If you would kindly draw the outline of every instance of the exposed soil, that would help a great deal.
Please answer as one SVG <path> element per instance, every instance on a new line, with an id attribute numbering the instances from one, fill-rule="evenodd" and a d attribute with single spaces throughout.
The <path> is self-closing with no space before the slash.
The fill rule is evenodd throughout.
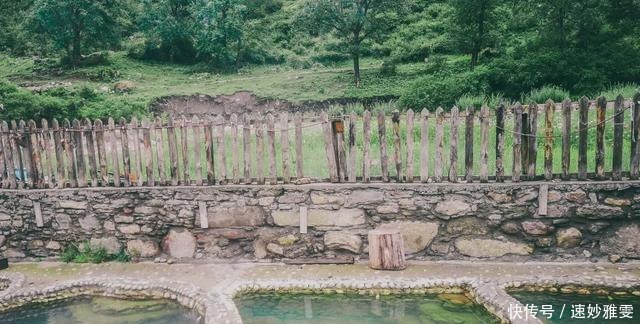
<path id="1" fill-rule="evenodd" d="M 198 94 L 186 96 L 168 96 L 159 98 L 151 104 L 150 109 L 152 113 L 158 115 L 167 114 L 172 117 L 185 117 L 190 118 L 195 115 L 205 118 L 217 115 L 223 115 L 227 117 L 232 114 L 255 113 L 265 114 L 270 112 L 275 113 L 283 111 L 294 112 L 310 112 L 326 110 L 332 105 L 337 104 L 343 104 L 359 102 L 366 106 L 370 106 L 374 103 L 387 101 L 395 99 L 395 97 L 379 97 L 363 99 L 343 98 L 329 99 L 321 101 L 313 101 L 298 103 L 293 103 L 285 100 L 261 98 L 250 92 L 246 91 L 241 91 L 230 95 L 225 95 L 213 96 Z"/>

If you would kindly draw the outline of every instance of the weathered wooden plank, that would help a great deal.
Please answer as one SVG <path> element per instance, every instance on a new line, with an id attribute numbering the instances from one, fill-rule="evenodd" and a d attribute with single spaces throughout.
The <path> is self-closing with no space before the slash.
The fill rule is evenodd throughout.
<path id="1" fill-rule="evenodd" d="M 12 152 L 12 156 L 14 160 L 14 165 L 17 170 L 16 175 L 18 180 L 17 184 L 17 188 L 23 189 L 26 183 L 26 172 L 27 172 L 24 160 L 23 159 L 23 154 L 21 145 L 24 141 L 23 140 L 23 134 L 19 130 L 17 122 L 12 120 L 10 123 L 11 129 L 10 139 Z"/>
<path id="2" fill-rule="evenodd" d="M 631 104 L 632 117 L 631 122 L 631 144 L 630 152 L 631 158 L 630 175 L 631 179 L 636 180 L 640 175 L 640 146 L 638 142 L 640 139 L 640 92 L 634 95 Z"/>
<path id="3" fill-rule="evenodd" d="M 219 172 L 218 170 L 219 178 L 218 184 L 227 184 L 227 167 L 226 158 L 225 135 L 225 120 L 223 116 L 219 115 L 215 117 L 215 121 L 217 132 L 216 142 L 219 161 L 218 162 Z"/>
<path id="4" fill-rule="evenodd" d="M 521 142 L 521 173 L 526 175 L 528 171 L 529 162 L 529 145 L 530 131 L 529 126 L 530 128 L 528 108 L 529 107 L 523 106 L 523 110 L 521 122 L 522 122 L 522 134 L 520 134 Z"/>
<path id="5" fill-rule="evenodd" d="M 522 135 L 522 120 L 523 108 L 521 104 L 517 102 L 514 107 L 514 117 L 513 140 L 512 145 L 513 143 L 512 174 L 512 182 L 518 182 L 520 181 L 522 162 L 521 140 L 522 140 L 521 133 Z"/>
<path id="6" fill-rule="evenodd" d="M 250 184 L 252 182 L 251 175 L 251 140 L 250 135 L 251 137 L 251 131 L 250 118 L 248 114 L 244 113 L 242 117 L 243 142 L 243 161 L 244 169 L 243 176 L 244 180 L 242 181 L 246 184 Z"/>
<path id="7" fill-rule="evenodd" d="M 237 114 L 233 113 L 230 117 L 231 137 L 232 157 L 232 181 L 235 185 L 240 183 L 240 159 L 239 161 L 240 148 L 238 138 L 238 118 Z"/>
<path id="8" fill-rule="evenodd" d="M 113 170 L 113 174 L 114 184 L 117 188 L 121 186 L 120 170 L 120 155 L 118 151 L 118 140 L 116 132 L 115 122 L 113 118 L 109 118 L 108 121 L 109 136 L 106 138 L 109 144 L 109 148 L 108 150 L 111 158 L 111 162 Z"/>
<path id="9" fill-rule="evenodd" d="M 44 188 L 44 182 L 42 169 L 41 152 L 39 146 L 37 134 L 37 129 L 35 121 L 29 119 L 28 124 L 28 140 L 27 147 L 29 151 L 31 164 L 31 169 L 32 187 L 37 188 Z"/>
<path id="10" fill-rule="evenodd" d="M 496 168 L 496 182 L 503 182 L 504 180 L 504 123 L 504 119 L 505 105 L 500 103 L 496 110 L 496 149 L 495 147 L 496 160 L 495 164 Z"/>
<path id="11" fill-rule="evenodd" d="M 205 150 L 207 167 L 207 183 L 212 186 L 215 182 L 215 174 L 214 139 L 214 132 L 212 129 L 213 121 L 209 118 L 204 121 Z"/>
<path id="12" fill-rule="evenodd" d="M 614 110 L 614 131 L 613 146 L 612 169 L 612 180 L 621 180 L 622 164 L 623 131 L 624 125 L 624 97 L 620 95 L 615 99 Z"/>
<path id="13" fill-rule="evenodd" d="M 406 135 L 407 133 L 406 154 L 406 182 L 413 182 L 414 176 L 414 139 L 413 135 L 414 131 L 414 120 L 415 116 L 413 110 L 409 109 L 407 112 L 407 130 Z"/>
<path id="14" fill-rule="evenodd" d="M 131 130 L 130 135 L 131 137 L 130 144 L 133 144 L 134 163 L 135 175 L 135 180 L 133 180 L 137 186 L 143 186 L 144 182 L 143 181 L 144 176 L 143 169 L 144 159 L 142 146 L 145 145 L 141 142 L 143 141 L 143 136 L 141 133 L 142 128 L 139 121 L 134 116 L 131 121 Z"/>
<path id="15" fill-rule="evenodd" d="M 2 188 L 9 188 L 8 177 L 9 179 L 10 174 L 14 172 L 11 168 L 7 168 L 5 164 L 5 143 L 4 145 L 6 135 L 0 125 L 0 181 L 1 179 L 0 186 Z"/>
<path id="16" fill-rule="evenodd" d="M 356 124 L 357 118 L 355 112 L 351 112 L 349 119 L 349 130 L 348 145 L 349 149 L 348 164 L 347 168 L 348 172 L 348 178 L 349 182 L 356 182 L 356 157 L 357 153 L 356 138 Z"/>
<path id="17" fill-rule="evenodd" d="M 280 133 L 282 160 L 282 172 L 283 182 L 286 184 L 290 183 L 291 174 L 290 173 L 290 157 L 289 148 L 290 144 L 289 139 L 289 117 L 287 112 L 282 112 L 280 115 Z"/>
<path id="18" fill-rule="evenodd" d="M 371 128 L 371 114 L 369 110 L 365 110 L 363 114 L 363 162 L 362 181 L 366 183 L 370 181 L 371 157 L 370 158 Z"/>
<path id="19" fill-rule="evenodd" d="M 99 165 L 101 186 L 109 186 L 109 178 L 107 160 L 107 155 L 104 136 L 104 126 L 101 120 L 98 119 L 94 122 L 95 138 L 97 149 Z"/>
<path id="20" fill-rule="evenodd" d="M 332 133 L 334 146 L 336 153 L 336 158 L 338 170 L 338 175 L 341 182 L 345 182 L 347 175 L 346 151 L 345 147 L 344 130 L 344 120 L 342 116 L 339 124 L 336 120 L 332 121 Z M 337 129 L 339 125 L 341 128 Z"/>
<path id="21" fill-rule="evenodd" d="M 453 183 L 458 182 L 458 174 L 457 170 L 458 158 L 458 143 L 459 121 L 459 112 L 458 107 L 454 106 L 450 112 L 450 160 L 448 180 Z"/>
<path id="22" fill-rule="evenodd" d="M 67 176 L 69 180 L 69 187 L 77 187 L 77 170 L 75 166 L 76 162 L 74 153 L 75 151 L 74 134 L 70 123 L 68 119 L 63 120 L 64 138 L 64 146 L 66 163 L 67 171 Z"/>
<path id="23" fill-rule="evenodd" d="M 25 133 L 25 129 L 26 125 L 24 121 L 21 120 L 17 123 L 12 120 L 12 129 L 16 135 L 14 137 L 14 147 L 17 151 L 16 158 L 19 160 L 15 163 L 20 166 L 20 176 L 21 182 L 18 187 L 18 188 L 22 189 L 26 187 L 31 187 L 32 178 L 29 174 L 31 165 L 30 159 L 30 155 L 27 149 L 28 139 Z"/>
<path id="24" fill-rule="evenodd" d="M 46 187 L 50 188 L 54 187 L 55 172 L 53 162 L 55 156 L 52 139 L 51 132 L 49 128 L 48 122 L 46 119 L 42 119 L 41 122 L 42 127 L 42 131 L 39 137 L 41 151 L 44 157 L 42 159 L 43 173 Z"/>
<path id="25" fill-rule="evenodd" d="M 563 123 L 562 138 L 562 173 L 561 177 L 564 181 L 569 179 L 570 165 L 571 135 L 571 118 L 572 104 L 570 99 L 565 99 L 562 105 Z"/>
<path id="26" fill-rule="evenodd" d="M 53 119 L 51 127 L 52 127 L 54 147 L 55 151 L 56 159 L 56 188 L 64 188 L 66 183 L 65 170 L 65 163 L 70 163 L 67 161 L 65 162 L 64 156 L 64 152 L 63 135 L 58 122 L 57 119 Z"/>
<path id="27" fill-rule="evenodd" d="M 170 174 L 171 180 L 171 185 L 174 186 L 178 185 L 179 181 L 179 170 L 178 164 L 179 164 L 177 144 L 177 140 L 176 127 L 173 119 L 169 118 L 167 125 L 167 130 L 168 146 L 170 162 L 169 167 Z"/>
<path id="28" fill-rule="evenodd" d="M 396 182 L 403 182 L 402 166 L 401 153 L 400 130 L 400 117 L 399 110 L 396 109 L 393 113 L 392 116 L 393 143 L 394 147 L 394 155 L 393 155 L 396 172 Z"/>
<path id="29" fill-rule="evenodd" d="M 76 150 L 77 177 L 78 181 L 78 187 L 87 187 L 86 174 L 86 154 L 82 140 L 82 127 L 80 123 L 76 118 L 72 121 L 74 132 L 74 146 Z"/>
<path id="30" fill-rule="evenodd" d="M 303 164 L 303 144 L 302 121 L 302 114 L 299 112 L 297 112 L 294 117 L 295 131 L 296 155 L 296 175 L 297 179 L 301 179 L 304 177 Z"/>
<path id="31" fill-rule="evenodd" d="M 157 164 L 158 180 L 160 185 L 166 185 L 167 181 L 166 175 L 165 152 L 164 144 L 165 142 L 164 138 L 163 125 L 162 119 L 159 116 L 153 121 L 154 125 L 154 129 L 151 133 L 152 139 L 155 143 L 155 152 Z"/>
<path id="32" fill-rule="evenodd" d="M 596 110 L 597 116 L 596 139 L 596 155 L 595 153 L 596 167 L 595 171 L 596 175 L 596 178 L 601 180 L 604 179 L 605 150 L 604 145 L 604 137 L 606 122 L 605 124 L 606 112 L 606 106 L 607 102 L 605 97 L 602 96 L 597 99 Z"/>
<path id="33" fill-rule="evenodd" d="M 537 144 L 537 133 L 538 123 L 537 119 L 538 111 L 538 106 L 534 103 L 530 103 L 528 109 L 529 107 L 529 127 L 528 148 L 529 149 L 528 156 L 529 164 L 528 162 L 527 170 L 528 180 L 534 180 L 536 176 Z"/>
<path id="34" fill-rule="evenodd" d="M 146 117 L 141 121 L 142 135 L 142 150 L 144 173 L 146 177 L 146 184 L 149 186 L 155 186 L 155 176 L 154 172 L 153 161 L 151 137 L 151 133 L 154 132 L 152 124 Z"/>
<path id="35" fill-rule="evenodd" d="M 85 153 L 88 157 L 88 163 L 86 166 L 88 174 L 88 178 L 92 187 L 98 187 L 98 168 L 97 161 L 96 142 L 95 144 L 96 139 L 94 135 L 93 126 L 92 122 L 86 117 L 82 122 L 84 131 L 83 132 L 85 143 Z"/>
<path id="36" fill-rule="evenodd" d="M 474 157 L 473 153 L 474 143 L 474 131 L 475 109 L 472 105 L 466 108 L 465 133 L 465 180 L 470 184 L 473 180 L 473 171 Z"/>
<path id="37" fill-rule="evenodd" d="M 129 187 L 131 184 L 131 172 L 130 155 L 128 135 L 129 131 L 128 128 L 128 124 L 124 118 L 121 118 L 119 121 L 120 134 L 123 163 L 123 183 L 125 187 Z"/>
<path id="38" fill-rule="evenodd" d="M 6 173 L 7 178 L 5 188 L 13 189 L 17 187 L 16 173 L 15 172 L 16 168 L 14 162 L 14 158 L 12 149 L 11 145 L 11 136 L 8 125 L 5 121 L 2 121 L 1 126 L 2 137 L 1 137 L 3 149 L 3 156 L 6 170 L 7 174 Z M 55 125 L 57 126 L 57 120 Z"/>
<path id="39" fill-rule="evenodd" d="M 276 157 L 275 124 L 275 118 L 272 113 L 268 113 L 266 117 L 267 127 L 267 143 L 268 155 L 269 177 L 269 184 L 277 184 L 276 161 Z"/>
<path id="40" fill-rule="evenodd" d="M 191 140 L 192 145 L 193 149 L 193 155 L 195 174 L 195 184 L 199 186 L 203 184 L 202 169 L 201 158 L 202 160 L 201 152 L 202 130 L 203 126 L 200 120 L 196 114 L 192 118 L 191 122 L 193 133 Z"/>
<path id="41" fill-rule="evenodd" d="M 490 115 L 488 106 L 483 105 L 480 112 L 481 137 L 480 165 L 480 171 L 479 178 L 480 182 L 484 183 L 488 182 L 488 149 L 489 127 L 489 121 Z"/>
<path id="42" fill-rule="evenodd" d="M 588 125 L 589 101 L 587 97 L 583 96 L 579 102 L 579 138 L 578 161 L 578 180 L 586 180 L 587 176 L 587 152 L 588 130 Z"/>
<path id="43" fill-rule="evenodd" d="M 550 98 L 545 105 L 545 135 L 544 158 L 545 180 L 553 180 L 553 144 L 554 140 L 553 127 L 553 117 L 555 110 L 555 104 Z"/>
<path id="44" fill-rule="evenodd" d="M 191 128 L 191 124 L 186 118 L 182 118 L 180 122 L 181 149 L 182 163 L 182 185 L 190 185 L 191 181 L 190 174 L 190 158 L 189 149 L 189 129 Z"/>
<path id="45" fill-rule="evenodd" d="M 435 150 L 434 173 L 434 182 L 441 182 L 443 179 L 444 152 L 444 112 L 442 108 L 438 107 L 435 113 L 436 115 L 435 144 Z"/>
<path id="46" fill-rule="evenodd" d="M 257 174 L 256 176 L 258 184 L 265 184 L 264 171 L 264 125 L 262 116 L 256 114 L 255 123 L 256 147 L 256 164 Z"/>
<path id="47" fill-rule="evenodd" d="M 325 145 L 325 151 L 327 158 L 327 164 L 329 172 L 330 182 L 339 182 L 337 163 L 336 158 L 333 141 L 332 126 L 329 120 L 328 116 L 326 112 L 322 112 L 320 116 L 322 124 L 323 134 Z"/>
<path id="48" fill-rule="evenodd" d="M 420 158 L 420 180 L 424 183 L 428 182 L 429 178 L 429 131 L 428 126 L 429 112 L 425 107 L 421 112 L 421 129 Z"/>
<path id="49" fill-rule="evenodd" d="M 378 127 L 378 131 L 380 150 L 380 163 L 382 175 L 382 181 L 387 182 L 389 181 L 388 158 L 387 149 L 386 126 L 386 121 L 385 114 L 383 110 L 379 110 L 377 117 Z"/>

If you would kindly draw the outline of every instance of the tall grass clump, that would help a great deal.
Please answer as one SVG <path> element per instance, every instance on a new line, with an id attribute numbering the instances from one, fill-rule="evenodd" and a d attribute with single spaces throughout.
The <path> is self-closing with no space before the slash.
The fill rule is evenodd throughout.
<path id="1" fill-rule="evenodd" d="M 619 83 L 617 84 L 613 84 L 607 87 L 604 91 L 600 92 L 599 96 L 604 96 L 608 100 L 614 100 L 618 95 L 622 95 L 625 98 L 632 98 L 636 93 L 640 92 L 640 85 L 633 83 Z"/>
<path id="2" fill-rule="evenodd" d="M 540 88 L 534 89 L 529 92 L 529 93 L 522 96 L 522 102 L 528 103 L 531 102 L 539 103 L 543 103 L 550 99 L 556 102 L 560 102 L 565 99 L 570 98 L 570 93 L 562 88 L 557 86 L 548 85 Z"/>

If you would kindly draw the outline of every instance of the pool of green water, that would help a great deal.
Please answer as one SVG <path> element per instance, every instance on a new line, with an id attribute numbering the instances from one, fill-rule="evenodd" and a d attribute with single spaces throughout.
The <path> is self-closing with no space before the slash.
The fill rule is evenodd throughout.
<path id="1" fill-rule="evenodd" d="M 640 297 L 630 296 L 612 296 L 568 294 L 544 292 L 510 292 L 510 294 L 524 305 L 528 305 L 532 309 L 537 309 L 537 318 L 541 320 L 545 323 L 555 324 L 556 323 L 577 323 L 586 324 L 595 323 L 640 323 Z M 509 317 L 513 318 L 516 313 L 513 306 Z M 541 311 L 543 306 L 546 307 L 546 312 Z"/>
<path id="2" fill-rule="evenodd" d="M 244 295 L 234 299 L 245 324 L 270 323 L 312 323 L 317 324 L 324 323 L 331 324 L 362 323 L 375 324 L 398 323 L 408 324 L 429 323 L 463 323 L 467 324 L 482 323 L 498 323 L 499 321 L 482 306 L 474 303 L 464 295 L 452 294 L 418 296 L 418 295 L 367 296 L 354 294 L 334 294 L 322 295 L 300 294 L 280 294 L 273 293 Z"/>
<path id="3" fill-rule="evenodd" d="M 5 324 L 123 324 L 140 324 L 144 323 L 163 324 L 200 323 L 201 320 L 198 315 L 177 304 L 162 300 L 125 300 L 109 298 L 96 297 L 94 298 L 80 298 L 62 302 L 35 304 L 6 312 L 0 314 L 0 323 Z"/>

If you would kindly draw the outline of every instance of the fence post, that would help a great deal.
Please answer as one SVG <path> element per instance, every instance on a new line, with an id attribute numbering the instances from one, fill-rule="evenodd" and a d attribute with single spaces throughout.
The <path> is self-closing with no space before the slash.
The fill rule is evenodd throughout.
<path id="1" fill-rule="evenodd" d="M 240 184 L 240 173 L 239 175 L 240 163 L 239 157 L 240 151 L 240 147 L 238 139 L 238 118 L 237 114 L 233 113 L 230 117 L 231 133 L 232 161 L 232 174 L 233 180 L 231 181 L 235 184 Z M 197 139 L 199 145 L 200 138 L 198 135 Z"/>
<path id="2" fill-rule="evenodd" d="M 336 156 L 334 146 L 334 142 L 332 134 L 332 126 L 329 121 L 328 116 L 326 112 L 322 112 L 320 117 L 321 117 L 323 131 L 325 144 L 325 151 L 327 159 L 327 164 L 329 171 L 330 182 L 338 182 L 339 180 L 336 161 Z"/>
<path id="3" fill-rule="evenodd" d="M 290 144 L 288 127 L 289 129 L 289 119 L 287 111 L 281 113 L 280 118 L 280 131 L 282 162 L 282 169 L 283 183 L 288 184 L 290 181 L 290 157 L 289 148 Z"/>
<path id="4" fill-rule="evenodd" d="M 53 158 L 54 156 L 52 139 L 47 119 L 41 119 L 42 131 L 41 136 L 39 141 L 41 149 L 43 155 L 46 155 L 46 159 L 43 159 L 42 166 L 43 164 L 43 178 L 46 178 L 46 184 L 48 188 L 53 188 L 54 184 L 55 172 L 53 169 Z M 1 160 L 1 154 L 0 157 Z"/>
<path id="5" fill-rule="evenodd" d="M 536 174 L 537 145 L 537 130 L 538 124 L 537 119 L 538 111 L 538 107 L 536 103 L 529 103 L 529 125 L 528 127 L 530 136 L 526 139 L 528 142 L 528 149 L 529 151 L 527 155 L 529 162 L 527 168 L 527 174 L 529 180 L 535 180 Z"/>
<path id="6" fill-rule="evenodd" d="M 257 178 L 257 184 L 264 184 L 265 180 L 264 175 L 264 127 L 263 119 L 261 115 L 256 115 L 255 122 L 256 147 L 256 156 Z"/>
<path id="7" fill-rule="evenodd" d="M 396 182 L 402 182 L 403 177 L 402 172 L 401 152 L 400 133 L 400 115 L 397 109 L 393 111 L 392 118 L 393 141 L 394 145 L 394 162 L 396 170 Z"/>
<path id="8" fill-rule="evenodd" d="M 219 169 L 219 184 L 227 184 L 227 169 L 226 158 L 225 135 L 225 120 L 222 115 L 218 115 L 214 121 L 215 126 L 217 130 L 217 150 L 219 159 L 218 163 Z"/>
<path id="9" fill-rule="evenodd" d="M 66 159 L 67 175 L 69 179 L 69 183 L 70 187 L 77 187 L 77 170 L 75 166 L 76 162 L 74 155 L 75 148 L 74 141 L 73 142 L 74 137 L 69 120 L 65 119 L 63 122 L 64 134 L 64 144 Z"/>
<path id="10" fill-rule="evenodd" d="M 167 129 L 168 145 L 170 162 L 169 169 L 170 169 L 171 185 L 174 186 L 178 185 L 179 181 L 178 168 L 178 161 L 177 142 L 176 127 L 173 120 L 170 116 L 167 125 Z M 123 153 L 126 148 L 124 141 L 125 135 L 127 133 L 123 133 Z M 126 173 L 127 173 L 126 168 L 127 163 L 125 157 L 125 182 L 127 178 Z"/>
<path id="11" fill-rule="evenodd" d="M 459 114 L 459 110 L 457 106 L 455 106 L 451 109 L 450 116 L 451 120 L 450 137 L 450 166 L 448 178 L 449 182 L 455 183 L 458 182 L 458 174 L 457 170 L 458 158 L 458 146 Z"/>
<path id="12" fill-rule="evenodd" d="M 529 106 L 522 106 L 522 117 L 521 121 L 522 129 L 522 134 L 520 135 L 521 151 L 521 175 L 527 175 L 529 163 L 530 162 L 529 157 L 529 139 L 531 135 L 530 133 L 529 110 Z"/>
<path id="13" fill-rule="evenodd" d="M 78 187 L 87 187 L 86 176 L 85 153 L 84 146 L 82 142 L 82 128 L 79 121 L 75 118 L 72 123 L 73 123 L 74 133 L 74 145 L 76 149 L 77 176 L 78 180 Z"/>
<path id="14" fill-rule="evenodd" d="M 296 179 L 300 179 L 304 177 L 303 165 L 303 142 L 302 119 L 302 114 L 299 112 L 297 112 L 294 117 L 295 129 L 296 156 Z"/>
<path id="15" fill-rule="evenodd" d="M 215 182 L 215 165 L 213 137 L 212 124 L 211 118 L 205 118 L 204 123 L 205 149 L 207 168 L 207 183 L 212 186 Z M 251 183 L 250 178 L 247 183 Z"/>
<path id="16" fill-rule="evenodd" d="M 189 141 L 188 139 L 189 137 L 188 131 L 190 123 L 188 123 L 186 117 L 183 117 L 180 122 L 181 122 L 180 127 L 181 142 L 182 160 L 183 167 L 182 184 L 185 185 L 189 185 L 191 181 L 190 178 L 190 169 L 188 145 Z"/>
<path id="17" fill-rule="evenodd" d="M 605 160 L 604 153 L 605 155 L 604 144 L 604 135 L 606 123 L 605 124 L 606 112 L 606 106 L 607 102 L 605 97 L 603 95 L 597 99 L 596 109 L 597 107 L 597 123 L 596 146 L 596 178 L 601 180 L 604 179 L 604 164 Z"/>
<path id="18" fill-rule="evenodd" d="M 242 117 L 243 151 L 244 173 L 243 171 L 244 179 L 244 183 L 249 185 L 252 181 L 251 176 L 251 141 L 250 137 L 251 133 L 250 116 L 245 112 Z M 206 154 L 209 156 L 209 153 Z M 206 138 L 206 132 L 205 135 Z"/>
<path id="19" fill-rule="evenodd" d="M 414 112 L 410 108 L 407 112 L 407 124 L 406 135 L 407 139 L 406 146 L 406 174 L 405 178 L 406 182 L 413 182 L 414 176 L 414 136 L 413 132 L 414 126 Z"/>
<path id="20" fill-rule="evenodd" d="M 382 108 L 378 113 L 377 119 L 378 125 L 378 131 L 380 147 L 380 162 L 382 174 L 382 179 L 385 183 L 389 181 L 388 160 L 387 151 L 386 128 L 386 123 L 385 114 Z"/>
<path id="21" fill-rule="evenodd" d="M 512 178 L 512 182 L 519 182 L 520 180 L 522 164 L 522 150 L 521 145 L 523 130 L 523 107 L 518 101 L 513 108 L 514 112 L 514 121 L 512 151 L 513 149 Z"/>
<path id="22" fill-rule="evenodd" d="M 553 116 L 555 109 L 555 104 L 550 98 L 545 105 L 545 152 L 544 156 L 545 178 L 547 180 L 553 180 L 553 144 L 554 140 L 553 129 Z"/>
<path id="23" fill-rule="evenodd" d="M 475 108 L 471 105 L 466 108 L 465 133 L 465 180 L 469 183 L 473 182 L 473 166 L 474 162 L 473 160 L 474 130 Z"/>
<path id="24" fill-rule="evenodd" d="M 267 130 L 268 156 L 269 162 L 268 160 L 269 168 L 270 184 L 277 184 L 276 159 L 275 136 L 275 118 L 272 113 L 267 113 Z"/>
<path id="25" fill-rule="evenodd" d="M 363 182 L 368 183 L 370 180 L 370 169 L 371 165 L 370 154 L 371 131 L 370 127 L 371 119 L 371 114 L 369 110 L 365 110 L 363 117 Z"/>
<path id="26" fill-rule="evenodd" d="M 97 153 L 95 148 L 96 146 L 96 138 L 94 135 L 92 122 L 86 117 L 82 122 L 84 131 L 83 132 L 85 140 L 86 146 L 86 150 L 85 154 L 89 155 L 88 156 L 88 160 L 87 169 L 89 175 L 89 179 L 92 187 L 98 187 L 98 178 L 97 174 L 98 170 Z"/>
<path id="27" fill-rule="evenodd" d="M 109 136 L 108 140 L 110 144 L 111 150 L 111 155 L 113 170 L 113 177 L 115 186 L 118 187 L 121 185 L 120 180 L 121 182 L 120 175 L 120 160 L 118 151 L 117 136 L 115 126 L 115 122 L 113 118 L 109 118 L 108 123 L 108 127 L 111 135 Z"/>
<path id="28" fill-rule="evenodd" d="M 496 160 L 495 164 L 496 168 L 496 182 L 504 182 L 504 167 L 503 163 L 504 151 L 504 114 L 505 108 L 504 104 L 500 104 L 496 110 L 496 149 L 495 147 Z"/>
<path id="29" fill-rule="evenodd" d="M 589 101 L 587 97 L 583 96 L 579 102 L 579 146 L 578 173 L 578 180 L 586 180 L 587 176 L 587 151 L 588 127 Z"/>
<path id="30" fill-rule="evenodd" d="M 193 147 L 193 151 L 195 174 L 195 184 L 199 186 L 203 184 L 201 157 L 202 131 L 203 125 L 197 115 L 193 115 L 191 122 L 193 131 L 192 143 Z"/>
<path id="31" fill-rule="evenodd" d="M 483 105 L 480 112 L 481 134 L 481 149 L 480 178 L 480 182 L 484 183 L 488 182 L 488 151 L 489 117 L 489 109 L 487 105 Z"/>
<path id="32" fill-rule="evenodd" d="M 343 117 L 338 120 L 331 120 L 333 144 L 335 152 L 338 171 L 338 176 L 341 182 L 345 182 L 347 175 L 347 167 L 345 147 L 344 134 L 345 130 Z"/>
<path id="33" fill-rule="evenodd" d="M 615 99 L 614 122 L 614 134 L 613 149 L 612 172 L 612 180 L 621 180 L 622 158 L 623 135 L 624 119 L 624 97 L 620 95 Z"/>
<path id="34" fill-rule="evenodd" d="M 631 159 L 631 170 L 630 174 L 632 179 L 637 179 L 640 174 L 640 146 L 638 142 L 640 139 L 640 92 L 633 95 L 631 106 L 632 110 L 631 131 L 631 147 L 630 151 Z"/>
<path id="35" fill-rule="evenodd" d="M 444 127 L 443 125 L 444 121 L 444 113 L 442 107 L 438 107 L 436 110 L 436 118 L 435 141 L 435 159 L 434 172 L 435 170 L 434 179 L 435 182 L 441 182 L 443 178 L 443 174 L 444 154 L 443 155 Z"/>
<path id="36" fill-rule="evenodd" d="M 94 123 L 96 146 L 97 144 L 98 159 L 100 167 L 100 174 L 102 186 L 108 186 L 109 182 L 109 177 L 108 173 L 106 153 L 106 149 L 104 141 L 104 129 L 102 121 L 98 119 Z"/>
<path id="37" fill-rule="evenodd" d="M 571 138 L 571 119 L 572 103 L 570 99 L 565 99 L 562 104 L 563 124 L 563 128 L 562 132 L 563 136 L 562 145 L 562 180 L 569 180 L 570 162 Z"/>
<path id="38" fill-rule="evenodd" d="M 60 127 L 58 121 L 54 118 L 52 121 L 52 126 L 54 147 L 56 158 L 56 166 L 57 170 L 56 187 L 59 188 L 64 188 L 65 184 L 65 170 L 64 151 L 62 135 Z M 65 163 L 69 163 L 68 161 Z M 4 126 L 3 129 L 4 132 Z M 6 151 L 6 145 L 5 148 Z"/>
<path id="39" fill-rule="evenodd" d="M 32 186 L 35 188 L 43 188 L 44 183 L 43 179 L 42 166 L 41 156 L 38 143 L 37 134 L 37 130 L 35 122 L 36 121 L 30 120 L 28 122 L 28 130 L 27 147 L 29 151 L 31 164 L 32 182 Z"/>
<path id="40" fill-rule="evenodd" d="M 352 111 L 349 117 L 349 131 L 348 144 L 349 148 L 348 167 L 347 166 L 348 174 L 348 178 L 349 182 L 356 182 L 356 157 L 357 153 L 356 140 L 356 122 L 357 118 L 355 112 Z"/>
<path id="41" fill-rule="evenodd" d="M 6 187 L 13 189 L 17 187 L 17 183 L 16 178 L 13 151 L 11 147 L 11 135 L 9 132 L 8 124 L 3 120 L 1 124 L 2 139 L 3 153 L 5 162 L 5 166 L 7 171 L 7 183 Z M 57 121 L 56 124 L 57 127 Z"/>
<path id="42" fill-rule="evenodd" d="M 428 182 L 429 178 L 429 131 L 428 126 L 429 112 L 425 107 L 421 112 L 421 129 L 420 158 L 420 181 L 424 183 Z"/>

